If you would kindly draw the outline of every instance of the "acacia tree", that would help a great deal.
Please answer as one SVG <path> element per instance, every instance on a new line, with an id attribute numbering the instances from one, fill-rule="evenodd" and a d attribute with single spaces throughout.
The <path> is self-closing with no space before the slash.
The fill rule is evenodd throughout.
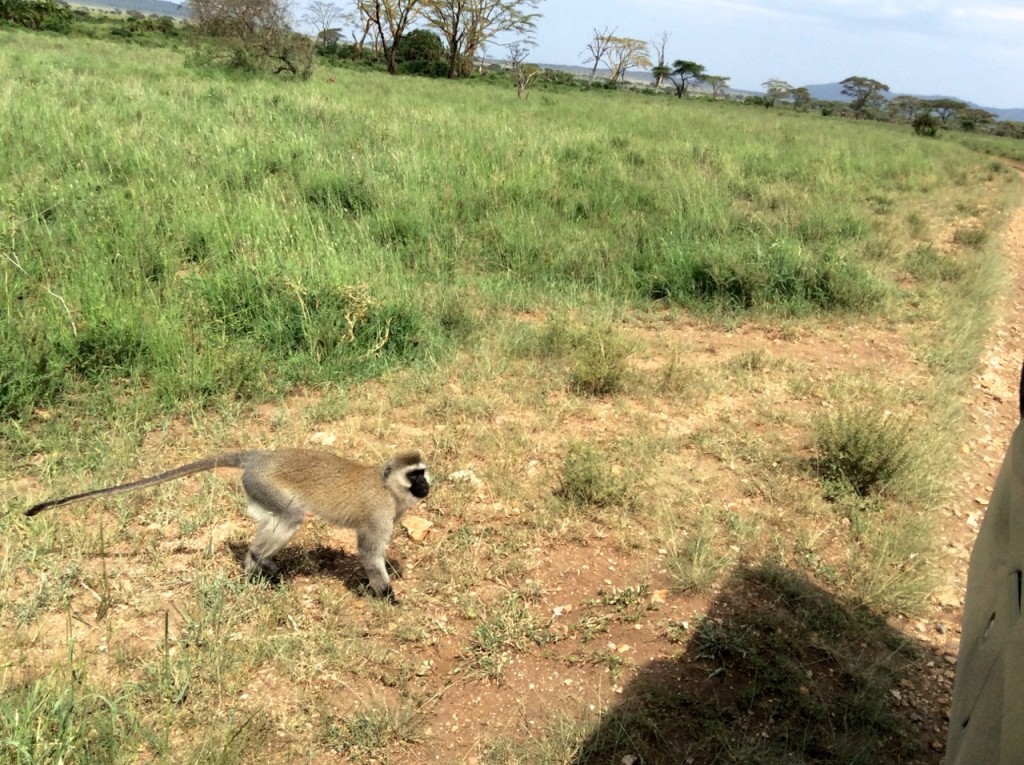
<path id="1" fill-rule="evenodd" d="M 778 99 L 785 97 L 791 93 L 793 88 L 788 82 L 777 79 L 771 79 L 761 84 L 766 89 L 766 106 L 773 107 Z"/>
<path id="2" fill-rule="evenodd" d="M 605 59 L 610 69 L 610 79 L 612 83 L 624 81 L 627 70 L 631 68 L 648 69 L 651 65 L 646 41 L 627 37 L 611 37 Z"/>
<path id="3" fill-rule="evenodd" d="M 677 96 L 681 99 L 685 96 L 687 88 L 689 84 L 703 79 L 705 71 L 705 67 L 692 61 L 680 60 L 673 61 L 673 68 L 668 77 L 675 87 Z"/>
<path id="4" fill-rule="evenodd" d="M 246 69 L 259 69 L 269 67 L 276 73 L 288 72 L 306 79 L 312 74 L 315 56 L 311 39 L 291 29 L 291 11 L 287 0 L 187 0 L 192 13 L 192 22 L 200 34 L 213 39 L 222 53 L 221 62 L 229 66 Z"/>
<path id="5" fill-rule="evenodd" d="M 996 120 L 995 115 L 984 109 L 968 107 L 960 111 L 957 116 L 957 121 L 962 132 L 974 132 L 979 126 L 986 125 L 990 125 Z"/>
<path id="6" fill-rule="evenodd" d="M 383 54 L 388 72 L 393 75 L 397 72 L 396 57 L 397 44 L 406 33 L 412 22 L 416 20 L 422 10 L 423 0 L 356 0 L 358 12 L 366 19 L 377 36 L 377 42 Z"/>
<path id="7" fill-rule="evenodd" d="M 886 104 L 886 110 L 896 119 L 901 119 L 911 123 L 920 114 L 929 111 L 925 102 L 921 99 L 913 96 L 905 95 L 901 95 L 893 98 Z"/>
<path id="8" fill-rule="evenodd" d="M 811 101 L 811 94 L 808 88 L 801 86 L 792 89 L 790 93 L 793 100 L 794 106 L 797 110 L 805 110 L 809 105 Z"/>
<path id="9" fill-rule="evenodd" d="M 889 86 L 870 78 L 856 76 L 852 76 L 841 81 L 842 93 L 851 98 L 851 107 L 857 115 L 862 116 L 869 107 L 874 108 L 880 107 L 885 101 L 885 95 L 889 90 Z"/>
<path id="10" fill-rule="evenodd" d="M 731 77 L 712 75 L 702 75 L 701 80 L 710 86 L 712 90 L 712 99 L 715 100 L 724 95 Z"/>
<path id="11" fill-rule="evenodd" d="M 956 116 L 961 112 L 970 108 L 966 102 L 953 98 L 938 98 L 923 101 L 923 106 L 940 119 L 943 124 L 948 123 L 950 119 Z"/>
<path id="12" fill-rule="evenodd" d="M 316 39 L 318 44 L 325 46 L 332 42 L 336 42 L 340 34 L 337 25 L 348 18 L 349 14 L 342 8 L 334 3 L 324 0 L 314 0 L 307 8 L 307 12 L 303 15 L 302 20 L 316 31 Z"/>
<path id="13" fill-rule="evenodd" d="M 428 24 L 440 34 L 448 47 L 448 78 L 454 78 L 468 75 L 478 51 L 490 40 L 502 33 L 510 32 L 520 35 L 530 35 L 540 14 L 536 12 L 540 0 L 422 0 L 422 15 Z"/>

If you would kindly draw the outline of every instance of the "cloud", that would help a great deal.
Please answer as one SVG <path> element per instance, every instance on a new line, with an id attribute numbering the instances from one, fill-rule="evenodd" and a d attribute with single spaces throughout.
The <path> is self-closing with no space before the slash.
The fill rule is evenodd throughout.
<path id="1" fill-rule="evenodd" d="M 950 17 L 958 21 L 1007 24 L 1005 23 L 1024 24 L 1024 8 L 995 5 L 985 5 L 969 8 L 952 8 L 949 13 Z"/>

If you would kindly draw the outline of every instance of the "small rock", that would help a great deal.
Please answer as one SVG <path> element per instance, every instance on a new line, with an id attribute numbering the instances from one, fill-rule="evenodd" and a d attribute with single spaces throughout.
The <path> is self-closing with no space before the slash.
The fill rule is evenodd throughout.
<path id="1" fill-rule="evenodd" d="M 448 476 L 448 479 L 454 483 L 466 483 L 477 489 L 482 488 L 484 484 L 471 469 L 464 469 L 455 471 Z"/>
<path id="2" fill-rule="evenodd" d="M 337 437 L 335 434 L 325 431 L 321 431 L 312 434 L 308 440 L 311 443 L 328 447 L 332 446 L 337 441 Z"/>
<path id="3" fill-rule="evenodd" d="M 410 515 L 406 515 L 401 519 L 401 524 L 410 538 L 417 542 L 423 541 L 433 524 L 432 522 L 422 517 Z"/>

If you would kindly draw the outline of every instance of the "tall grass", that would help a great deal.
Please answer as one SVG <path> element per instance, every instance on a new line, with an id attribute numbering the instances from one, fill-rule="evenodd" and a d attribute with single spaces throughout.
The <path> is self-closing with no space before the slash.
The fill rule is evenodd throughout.
<path id="1" fill-rule="evenodd" d="M 485 310 L 536 308 L 557 301 L 611 300 L 629 305 L 664 299 L 689 306 L 793 313 L 877 310 L 893 291 L 892 274 L 871 259 L 883 234 L 864 200 L 871 194 L 927 193 L 948 173 L 966 173 L 972 159 L 955 146 L 829 121 L 771 115 L 726 106 L 592 93 L 517 100 L 509 90 L 342 71 L 305 85 L 268 80 L 238 81 L 183 65 L 180 53 L 2 32 L 0 102 L 2 322 L 0 333 L 0 413 L 15 417 L 68 396 L 115 385 L 165 410 L 213 400 L 260 397 L 296 386 L 332 384 L 435 355 L 473 330 L 473 321 L 450 322 L 450 306 L 469 294 Z"/>

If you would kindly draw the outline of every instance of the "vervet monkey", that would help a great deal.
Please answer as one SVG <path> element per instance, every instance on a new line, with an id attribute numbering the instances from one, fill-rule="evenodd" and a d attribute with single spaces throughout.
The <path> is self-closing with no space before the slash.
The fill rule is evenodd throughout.
<path id="1" fill-rule="evenodd" d="M 287 449 L 274 451 L 244 451 L 205 458 L 150 477 L 111 487 L 86 492 L 33 505 L 24 514 L 32 516 L 46 509 L 89 498 L 132 491 L 218 467 L 243 469 L 242 484 L 247 496 L 248 510 L 258 527 L 245 559 L 245 571 L 248 576 L 272 575 L 277 571 L 271 557 L 292 538 L 307 514 L 313 514 L 334 524 L 356 530 L 359 556 L 372 590 L 376 595 L 394 600 L 385 557 L 395 523 L 406 510 L 429 494 L 429 473 L 417 451 L 400 452 L 382 466 L 367 465 L 326 452 L 301 449 Z"/>

